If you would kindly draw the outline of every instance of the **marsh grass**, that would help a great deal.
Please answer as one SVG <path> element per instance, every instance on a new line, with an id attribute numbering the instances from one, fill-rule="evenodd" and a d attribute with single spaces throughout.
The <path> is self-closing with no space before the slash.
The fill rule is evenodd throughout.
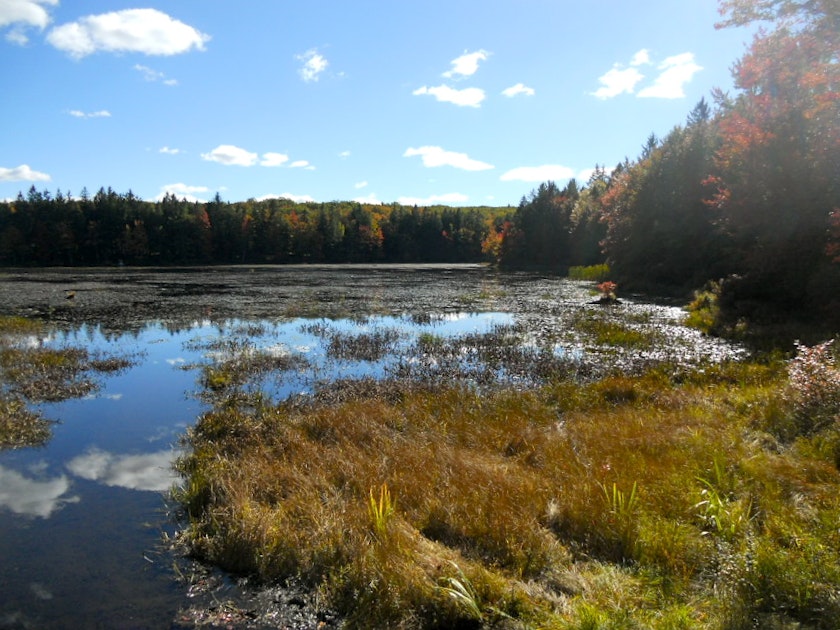
<path id="1" fill-rule="evenodd" d="M 840 473 L 819 444 L 832 436 L 828 428 L 783 442 L 769 438 L 765 428 L 795 410 L 785 399 L 788 377 L 784 362 L 769 359 L 766 363 L 728 363 L 692 368 L 664 365 L 636 375 L 614 374 L 587 382 L 560 378 L 523 391 L 504 387 L 481 390 L 457 384 L 422 387 L 402 381 L 341 388 L 341 393 L 298 403 L 242 405 L 229 401 L 204 414 L 186 438 L 192 450 L 177 464 L 186 481 L 179 495 L 191 521 L 183 539 L 195 554 L 232 571 L 254 575 L 267 582 L 300 576 L 355 627 L 744 628 L 773 623 L 780 627 L 832 628 L 840 613 Z"/>
<path id="2" fill-rule="evenodd" d="M 573 280 L 586 281 L 603 282 L 610 279 L 610 267 L 606 264 L 599 264 L 588 266 L 574 266 L 569 268 L 568 273 L 568 277 Z"/>
<path id="3" fill-rule="evenodd" d="M 133 358 L 126 356 L 114 356 L 91 353 L 83 348 L 70 346 L 55 348 L 44 346 L 39 340 L 46 336 L 47 330 L 41 322 L 15 317 L 2 317 L 0 321 L 0 449 L 42 445 L 51 437 L 51 422 L 29 407 L 34 403 L 53 402 L 89 395 L 98 388 L 96 374 L 119 372 L 133 364 Z"/>
<path id="4" fill-rule="evenodd" d="M 620 319 L 609 314 L 590 309 L 582 311 L 574 319 L 573 325 L 575 330 L 581 333 L 594 344 L 600 346 L 626 348 L 639 350 L 652 348 L 656 344 L 662 341 L 661 336 L 654 329 L 643 329 L 627 324 L 628 320 L 624 316 Z"/>

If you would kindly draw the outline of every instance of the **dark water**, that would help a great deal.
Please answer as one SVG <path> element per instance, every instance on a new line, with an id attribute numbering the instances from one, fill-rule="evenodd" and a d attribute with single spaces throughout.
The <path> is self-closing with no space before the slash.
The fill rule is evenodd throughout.
<path id="1" fill-rule="evenodd" d="M 269 375 L 261 385 L 277 398 L 311 392 L 317 383 L 348 377 L 381 376 L 405 358 L 399 355 L 425 333 L 446 340 L 518 322 L 535 331 L 524 343 L 549 345 L 556 354 L 583 355 L 590 349 L 563 327 L 569 312 L 586 309 L 591 296 L 585 286 L 551 278 L 497 275 L 470 268 L 460 273 L 457 268 L 430 272 L 380 270 L 373 281 L 360 270 L 333 272 L 309 270 L 277 276 L 208 272 L 208 276 L 167 274 L 165 287 L 190 285 L 194 290 L 179 290 L 178 302 L 145 271 L 144 299 L 151 301 L 159 289 L 170 313 L 182 312 L 181 317 L 157 320 L 145 310 L 140 318 L 119 314 L 104 322 L 101 308 L 87 325 L 83 309 L 58 318 L 64 331 L 37 343 L 60 345 L 67 343 L 133 355 L 137 363 L 122 373 L 101 378 L 101 389 L 91 397 L 42 406 L 44 416 L 58 421 L 47 446 L 0 453 L 0 628 L 169 628 L 191 602 L 186 586 L 176 579 L 175 557 L 160 541 L 179 527 L 167 502 L 167 490 L 177 481 L 169 466 L 178 453 L 179 438 L 201 412 L 202 404 L 196 396 L 198 366 L 224 358 L 215 340 L 244 337 L 259 350 L 300 359 L 287 371 Z M 47 303 L 66 286 L 85 286 L 96 305 L 107 303 L 113 276 L 99 277 L 92 271 L 81 279 L 63 273 L 59 280 L 28 273 L 3 286 L 1 298 L 21 312 L 53 313 L 58 308 Z M 623 307 L 640 322 L 670 330 L 669 344 L 682 346 L 688 355 L 721 358 L 737 351 L 679 327 L 679 310 L 640 303 Z M 388 331 L 394 339 L 389 355 L 370 361 L 330 357 L 328 346 L 330 338 L 374 333 Z M 247 283 L 258 289 L 259 299 L 240 298 L 245 317 L 226 319 L 184 318 L 183 313 L 213 313 L 213 298 L 199 291 L 208 281 L 231 314 L 230 295 Z M 343 295 L 374 296 L 376 301 L 356 300 L 349 317 Z M 320 300 L 334 311 L 328 320 L 310 306 Z M 123 278 L 118 290 L 126 292 Z"/>

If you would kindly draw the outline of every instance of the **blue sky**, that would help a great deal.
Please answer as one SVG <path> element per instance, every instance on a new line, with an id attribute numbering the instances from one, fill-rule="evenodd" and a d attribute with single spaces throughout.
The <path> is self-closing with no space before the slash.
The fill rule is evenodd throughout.
<path id="1" fill-rule="evenodd" d="M 0 0 L 0 118 L 0 199 L 10 199 L 31 186 L 78 195 L 84 186 L 92 193 L 104 186 L 154 201 L 168 191 L 188 199 L 209 200 L 217 192 L 228 202 L 277 196 L 316 201 L 349 200 L 404 204 L 513 205 L 543 181 L 586 180 L 596 163 L 610 168 L 626 157 L 635 158 L 650 133 L 665 136 L 714 87 L 731 90 L 730 66 L 742 55 L 752 35 L 743 29 L 714 30 L 718 4 L 712 0 L 599 0 L 584 2 L 555 0 L 164 0 Z"/>

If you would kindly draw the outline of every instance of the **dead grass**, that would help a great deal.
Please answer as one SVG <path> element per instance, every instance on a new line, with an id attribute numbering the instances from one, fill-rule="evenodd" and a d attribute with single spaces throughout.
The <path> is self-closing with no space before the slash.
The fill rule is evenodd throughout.
<path id="1" fill-rule="evenodd" d="M 204 415 L 187 436 L 193 452 L 178 464 L 187 482 L 181 498 L 191 521 L 184 537 L 195 554 L 233 571 L 253 574 L 267 582 L 300 575 L 356 627 L 413 627 L 718 628 L 760 627 L 761 623 L 802 623 L 801 627 L 830 628 L 840 613 L 840 536 L 838 532 L 840 473 L 811 440 L 782 446 L 761 430 L 767 414 L 779 414 L 783 370 L 779 366 L 733 364 L 695 371 L 658 369 L 636 377 L 613 376 L 586 385 L 562 380 L 533 391 L 478 392 L 456 386 L 436 389 L 410 388 L 381 397 L 370 387 L 320 403 L 241 408 L 230 402 Z"/>

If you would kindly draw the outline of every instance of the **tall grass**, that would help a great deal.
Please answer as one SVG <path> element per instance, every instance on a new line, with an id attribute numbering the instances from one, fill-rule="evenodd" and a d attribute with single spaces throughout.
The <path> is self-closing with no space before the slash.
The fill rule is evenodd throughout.
<path id="1" fill-rule="evenodd" d="M 223 567 L 271 581 L 294 575 L 304 578 L 355 627 L 734 628 L 789 627 L 835 628 L 840 614 L 840 472 L 819 446 L 828 428 L 780 442 L 765 429 L 796 409 L 786 398 L 788 375 L 783 363 L 711 365 L 697 370 L 659 368 L 637 376 L 613 376 L 581 385 L 564 379 L 530 391 L 499 390 L 481 394 L 463 387 L 415 388 L 385 397 L 344 398 L 332 404 L 237 405 L 229 402 L 203 415 L 187 436 L 192 451 L 177 464 L 187 481 L 180 497 L 191 519 L 184 539 L 196 554 Z"/>
<path id="2" fill-rule="evenodd" d="M 568 269 L 568 277 L 573 280 L 602 282 L 608 280 L 610 276 L 610 267 L 606 264 L 600 264 L 589 266 L 573 266 Z"/>

